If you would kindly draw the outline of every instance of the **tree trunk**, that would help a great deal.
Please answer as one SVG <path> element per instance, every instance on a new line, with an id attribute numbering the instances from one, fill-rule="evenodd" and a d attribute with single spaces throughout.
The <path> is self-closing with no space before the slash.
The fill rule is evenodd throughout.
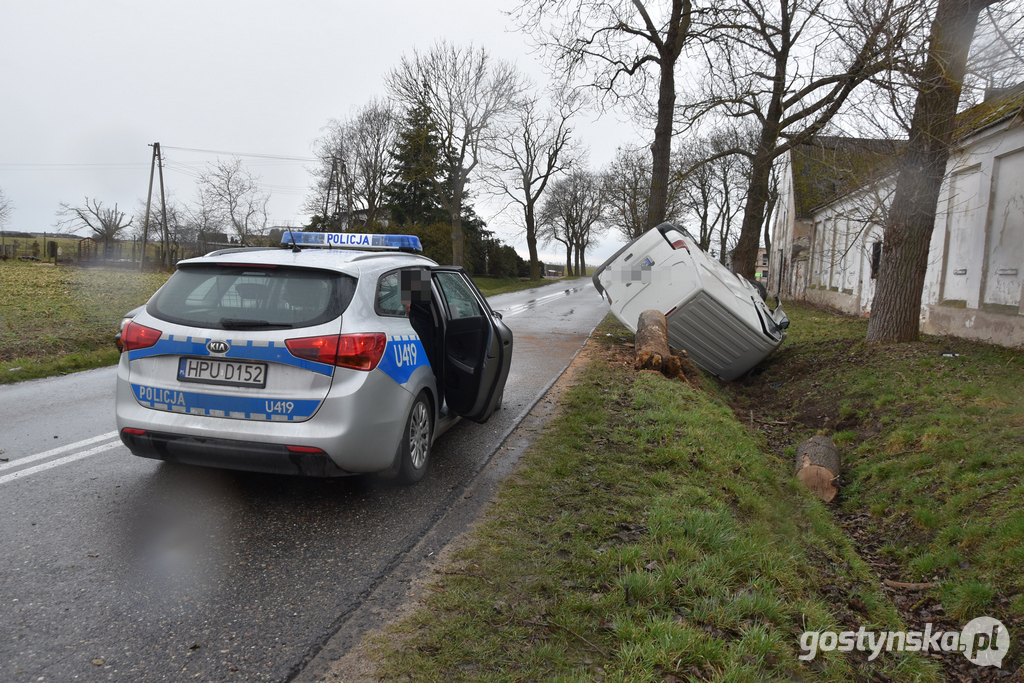
<path id="1" fill-rule="evenodd" d="M 537 247 L 536 228 L 535 217 L 531 206 L 525 210 L 525 217 L 526 237 L 529 254 L 530 266 L 530 281 L 536 281 L 540 279 L 539 259 Z"/>
<path id="2" fill-rule="evenodd" d="M 769 147 L 761 146 L 752 161 L 751 174 L 739 239 L 732 253 L 732 270 L 741 277 L 749 279 L 754 277 L 764 215 L 770 192 L 769 184 L 773 160 L 769 150 L 774 144 Z"/>
<path id="3" fill-rule="evenodd" d="M 635 337 L 635 352 L 636 356 L 634 366 L 636 370 L 644 369 L 655 370 L 670 378 L 677 377 L 681 372 L 681 366 L 678 358 L 672 354 L 668 345 L 667 334 L 667 323 L 665 315 L 655 310 L 646 310 L 639 315 L 637 326 L 637 331 Z"/>
<path id="4" fill-rule="evenodd" d="M 667 199 L 671 160 L 672 126 L 675 107 L 674 61 L 670 64 L 662 63 L 658 102 L 658 109 L 654 140 L 651 146 L 652 160 L 652 171 L 648 212 L 647 229 L 652 228 L 664 222 L 666 218 Z"/>
<path id="5" fill-rule="evenodd" d="M 880 271 L 867 334 L 867 343 L 916 341 L 919 337 L 921 300 L 928 261 L 928 252 L 936 215 L 937 203 L 949 156 L 967 58 L 980 11 L 997 0 L 939 0 L 935 18 L 932 24 L 928 56 L 918 91 L 909 140 L 901 160 L 893 202 L 885 222 Z"/>
<path id="6" fill-rule="evenodd" d="M 833 481 L 839 476 L 841 469 L 841 459 L 838 451 L 832 440 L 825 436 L 816 435 L 798 445 L 796 453 L 796 468 L 795 473 L 798 479 L 818 497 L 827 503 L 833 499 L 838 491 Z"/>
<path id="7" fill-rule="evenodd" d="M 463 197 L 464 178 L 455 178 L 453 182 L 453 194 L 450 209 L 452 228 L 452 236 L 453 258 L 452 265 L 457 266 L 464 266 L 464 235 L 462 227 L 462 218 L 461 213 Z"/>

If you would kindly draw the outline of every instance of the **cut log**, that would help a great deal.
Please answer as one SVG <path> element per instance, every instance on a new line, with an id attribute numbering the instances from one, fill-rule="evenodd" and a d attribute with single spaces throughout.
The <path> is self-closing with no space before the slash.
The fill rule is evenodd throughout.
<path id="1" fill-rule="evenodd" d="M 798 479 L 823 501 L 827 503 L 834 499 L 838 491 L 834 483 L 841 470 L 841 458 L 838 450 L 830 438 L 820 435 L 815 435 L 798 445 L 796 453 L 796 475 Z"/>
<path id="2" fill-rule="evenodd" d="M 667 322 L 664 314 L 655 310 L 646 310 L 639 315 L 635 340 L 635 349 L 636 359 L 634 365 L 635 370 L 647 369 L 657 371 L 670 378 L 675 378 L 682 372 L 679 358 L 673 355 L 668 345 L 667 334 Z"/>

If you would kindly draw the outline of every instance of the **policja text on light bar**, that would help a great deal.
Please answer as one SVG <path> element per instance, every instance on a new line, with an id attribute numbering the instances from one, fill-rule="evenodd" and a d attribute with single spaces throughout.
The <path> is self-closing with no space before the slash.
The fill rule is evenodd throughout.
<path id="1" fill-rule="evenodd" d="M 423 251 L 419 238 L 413 235 L 390 235 L 355 233 L 323 233 L 296 231 L 287 231 L 282 236 L 282 246 L 296 245 L 308 247 L 369 249 L 402 249 L 418 251 Z"/>

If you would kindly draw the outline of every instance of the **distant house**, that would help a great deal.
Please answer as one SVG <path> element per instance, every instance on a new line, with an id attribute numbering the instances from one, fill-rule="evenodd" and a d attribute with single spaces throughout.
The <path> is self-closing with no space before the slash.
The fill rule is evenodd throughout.
<path id="1" fill-rule="evenodd" d="M 1010 346 L 1024 345 L 1024 150 L 1024 86 L 989 94 L 984 102 L 958 115 L 955 143 L 940 196 L 922 302 L 921 323 L 923 332 L 972 338 Z M 769 292 L 822 304 L 856 315 L 869 316 L 882 252 L 882 224 L 895 184 L 895 164 L 900 142 L 831 137 L 792 150 L 780 168 L 780 200 L 773 227 Z"/>
<path id="2" fill-rule="evenodd" d="M 755 264 L 755 279 L 767 284 L 769 276 L 769 255 L 766 249 L 760 248 L 758 252 Z"/>

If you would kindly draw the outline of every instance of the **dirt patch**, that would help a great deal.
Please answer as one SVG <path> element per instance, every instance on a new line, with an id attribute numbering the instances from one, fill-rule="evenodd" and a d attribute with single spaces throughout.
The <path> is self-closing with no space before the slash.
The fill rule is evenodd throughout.
<path id="1" fill-rule="evenodd" d="M 886 545 L 916 533 L 912 520 L 904 513 L 891 516 L 880 522 L 867 513 L 845 514 L 835 509 L 835 518 L 862 558 L 881 580 L 881 588 L 895 607 L 909 630 L 924 631 L 928 623 L 933 631 L 960 631 L 964 624 L 948 617 L 943 606 L 936 598 L 925 593 L 931 582 L 915 583 L 907 581 L 899 564 L 878 551 Z M 1024 672 L 1004 670 L 976 666 L 959 652 L 933 652 L 928 656 L 940 661 L 949 681 L 962 683 L 1024 681 Z M 1013 633 L 1019 633 L 1024 626 L 1024 620 L 1008 621 L 1006 627 Z M 941 577 L 937 575 L 931 578 L 937 582 Z"/>

